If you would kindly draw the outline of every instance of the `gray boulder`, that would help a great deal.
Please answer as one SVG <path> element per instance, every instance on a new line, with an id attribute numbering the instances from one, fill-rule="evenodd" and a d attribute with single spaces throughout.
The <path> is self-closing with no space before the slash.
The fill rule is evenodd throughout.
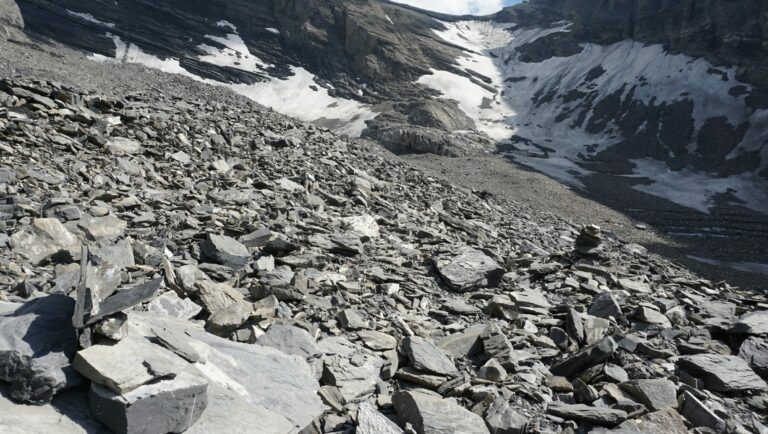
<path id="1" fill-rule="evenodd" d="M 768 386 L 752 369 L 744 359 L 734 356 L 715 354 L 697 354 L 699 355 L 685 356 L 680 358 L 677 363 L 680 368 L 692 375 L 703 380 L 706 388 L 719 392 L 732 392 L 752 390 L 767 390 Z"/>
<path id="2" fill-rule="evenodd" d="M 289 325 L 275 324 L 268 329 L 266 333 L 257 339 L 258 344 L 277 349 L 287 354 L 299 356 L 305 358 L 309 358 L 313 357 L 319 353 L 315 339 L 305 330 L 294 326 Z"/>
<path id="3" fill-rule="evenodd" d="M 558 376 L 571 377 L 610 358 L 618 346 L 610 336 L 591 346 L 587 347 L 580 351 L 553 365 L 550 369 L 551 373 Z"/>
<path id="4" fill-rule="evenodd" d="M 200 244 L 201 250 L 205 257 L 216 263 L 228 266 L 232 268 L 241 268 L 247 264 L 251 257 L 246 247 L 235 239 L 225 236 L 213 234 L 209 234 Z"/>
<path id="5" fill-rule="evenodd" d="M 23 255 L 34 265 L 43 264 L 55 256 L 62 254 L 73 257 L 80 253 L 80 241 L 58 220 L 50 218 L 45 219 L 35 219 L 32 224 L 11 235 L 10 244 L 15 253 Z"/>
<path id="6" fill-rule="evenodd" d="M 489 434 L 489 431 L 481 417 L 457 404 L 453 401 L 417 390 L 396 392 L 392 397 L 392 402 L 400 419 L 404 423 L 410 423 L 418 434 Z"/>
<path id="7" fill-rule="evenodd" d="M 448 375 L 446 376 L 456 375 L 458 371 L 455 365 L 448 356 L 433 343 L 421 337 L 413 336 L 404 339 L 402 343 L 403 350 L 408 357 L 412 365 L 415 369 L 440 375 Z"/>
<path id="8" fill-rule="evenodd" d="M 396 424 L 376 410 L 369 402 L 362 402 L 358 408 L 357 419 L 358 424 L 357 425 L 356 434 L 402 434 L 403 430 L 399 428 Z"/>
<path id="9" fill-rule="evenodd" d="M 174 378 L 143 386 L 131 392 L 121 395 L 106 387 L 94 383 L 91 388 L 90 403 L 93 416 L 117 433 L 179 433 L 187 431 L 200 417 L 208 404 L 207 390 L 208 380 L 184 372 Z"/>
<path id="10" fill-rule="evenodd" d="M 756 373 L 764 378 L 768 378 L 768 339 L 755 337 L 750 337 L 743 342 L 739 350 L 739 357 L 747 361 L 749 365 Z"/>
<path id="11" fill-rule="evenodd" d="M 22 402 L 40 405 L 50 402 L 56 393 L 65 388 L 77 384 L 80 379 L 69 364 L 77 350 L 77 336 L 71 321 L 75 303 L 71 298 L 61 295 L 50 295 L 45 297 L 32 300 L 13 311 L 0 315 L 0 379 L 10 383 L 10 396 Z"/>
<path id="12" fill-rule="evenodd" d="M 590 423 L 595 425 L 606 426 L 614 426 L 620 424 L 628 418 L 628 414 L 623 410 L 601 407 L 593 407 L 582 404 L 574 404 L 552 403 L 547 409 L 547 413 L 566 419 Z"/>
<path id="13" fill-rule="evenodd" d="M 437 270 L 443 280 L 451 289 L 461 292 L 465 292 L 484 287 L 497 287 L 505 271 L 498 263 L 479 250 L 468 247 L 462 247 L 447 255 L 438 256 L 434 260 Z"/>

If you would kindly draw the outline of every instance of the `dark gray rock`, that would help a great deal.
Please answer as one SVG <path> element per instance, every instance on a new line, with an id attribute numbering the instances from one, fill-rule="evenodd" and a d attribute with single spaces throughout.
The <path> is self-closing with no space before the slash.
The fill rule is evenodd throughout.
<path id="1" fill-rule="evenodd" d="M 421 337 L 414 336 L 403 339 L 401 346 L 404 352 L 408 357 L 412 365 L 415 369 L 440 375 L 445 375 L 449 376 L 456 375 L 458 371 L 454 363 L 448 358 L 444 352 L 431 342 Z"/>
<path id="2" fill-rule="evenodd" d="M 600 407 L 593 407 L 582 404 L 573 404 L 551 403 L 547 409 L 547 413 L 569 420 L 574 420 L 604 426 L 615 426 L 623 422 L 628 418 L 628 414 L 624 411 L 615 409 Z"/>
<path id="3" fill-rule="evenodd" d="M 493 401 L 486 414 L 485 420 L 491 434 L 523 434 L 527 432 L 528 424 L 528 418 L 521 414 L 510 406 L 506 399 L 500 398 Z"/>
<path id="4" fill-rule="evenodd" d="M 235 239 L 225 236 L 213 234 L 208 234 L 205 240 L 200 243 L 201 251 L 205 257 L 216 263 L 228 266 L 232 268 L 241 268 L 247 264 L 250 260 L 251 256 L 246 247 Z"/>
<path id="5" fill-rule="evenodd" d="M 70 363 L 77 349 L 77 336 L 71 320 L 74 312 L 74 299 L 61 295 L 50 295 L 45 297 L 32 300 L 8 313 L 0 314 L 0 379 L 10 383 L 10 396 L 22 402 L 39 405 L 49 403 L 57 392 L 69 386 L 77 384 L 79 380 Z"/>
<path id="6" fill-rule="evenodd" d="M 290 325 L 275 324 L 268 329 L 266 333 L 257 339 L 258 344 L 274 348 L 279 350 L 287 354 L 296 355 L 305 358 L 311 358 L 319 353 L 315 340 L 306 330 Z"/>
<path id="7" fill-rule="evenodd" d="M 174 378 L 143 386 L 131 392 L 121 395 L 106 387 L 93 383 L 89 398 L 93 416 L 117 433 L 181 433 L 187 431 L 202 415 L 208 404 L 207 388 L 209 383 L 206 379 L 183 373 Z"/>
<path id="8" fill-rule="evenodd" d="M 591 315 L 606 319 L 613 317 L 617 320 L 623 317 L 622 309 L 615 297 L 611 293 L 608 292 L 604 293 L 600 293 L 594 296 L 588 312 Z"/>
<path id="9" fill-rule="evenodd" d="M 494 287 L 499 284 L 504 273 L 504 269 L 491 258 L 480 251 L 467 247 L 462 247 L 448 255 L 438 257 L 434 259 L 437 270 L 445 283 L 455 291 L 464 292 L 483 287 Z"/>
<path id="10" fill-rule="evenodd" d="M 550 367 L 550 371 L 555 375 L 568 377 L 572 377 L 577 374 L 610 358 L 618 347 L 615 342 L 610 336 L 595 344 L 584 349 L 564 359 Z"/>
<path id="11" fill-rule="evenodd" d="M 647 407 L 651 411 L 657 411 L 669 408 L 676 409 L 678 406 L 676 387 L 673 382 L 665 379 L 642 379 L 622 384 L 621 387 Z"/>
<path id="12" fill-rule="evenodd" d="M 489 432 L 481 417 L 465 409 L 452 401 L 417 390 L 396 392 L 392 398 L 392 402 L 402 423 L 410 423 L 418 434 L 442 434 L 446 433 L 479 434 L 488 434 Z"/>
<path id="13" fill-rule="evenodd" d="M 376 410 L 369 402 L 363 402 L 358 408 L 356 434 L 402 434 L 403 430 L 396 424 Z"/>
<path id="14" fill-rule="evenodd" d="M 719 392 L 731 392 L 753 390 L 768 390 L 768 385 L 752 369 L 744 359 L 734 356 L 715 354 L 700 354 L 689 356 L 682 356 L 677 363 L 679 367 L 695 377 L 700 378 L 708 389 Z"/>
<path id="15" fill-rule="evenodd" d="M 743 315 L 732 328 L 731 332 L 748 334 L 753 335 L 761 335 L 768 336 L 768 310 L 761 311 L 756 311 Z"/>
<path id="16" fill-rule="evenodd" d="M 752 336 L 745 340 L 740 347 L 738 356 L 747 361 L 750 367 L 759 375 L 764 378 L 768 378 L 768 339 L 756 337 Z"/>
<path id="17" fill-rule="evenodd" d="M 681 410 L 682 415 L 696 427 L 707 427 L 713 430 L 717 433 L 723 433 L 726 429 L 726 424 L 724 420 L 718 416 L 708 407 L 688 391 L 683 391 L 683 402 Z"/>

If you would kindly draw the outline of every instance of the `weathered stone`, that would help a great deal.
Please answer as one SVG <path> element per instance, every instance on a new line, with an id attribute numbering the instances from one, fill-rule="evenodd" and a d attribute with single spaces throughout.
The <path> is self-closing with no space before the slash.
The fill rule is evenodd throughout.
<path id="1" fill-rule="evenodd" d="M 461 333 L 456 333 L 445 337 L 438 342 L 438 347 L 443 350 L 449 353 L 454 357 L 470 357 L 479 354 L 483 352 L 483 345 L 480 337 L 486 327 L 482 324 L 478 324 L 470 327 Z"/>
<path id="2" fill-rule="evenodd" d="M 96 383 L 104 385 L 118 393 L 125 393 L 133 390 L 156 379 L 175 376 L 183 367 L 185 363 L 181 358 L 160 347 L 152 345 L 142 340 L 134 338 L 126 338 L 113 345 L 95 345 L 78 352 L 73 362 L 74 368 L 81 374 Z"/>
<path id="3" fill-rule="evenodd" d="M 478 308 L 467 303 L 463 300 L 457 299 L 450 299 L 445 301 L 442 305 L 442 309 L 448 312 L 457 314 L 462 315 L 473 315 L 480 314 L 482 311 Z"/>
<path id="4" fill-rule="evenodd" d="M 718 416 L 708 407 L 688 391 L 683 391 L 683 402 L 681 412 L 684 417 L 695 427 L 707 427 L 713 430 L 717 433 L 723 433 L 726 429 L 726 424 L 724 420 Z"/>
<path id="5" fill-rule="evenodd" d="M 768 386 L 765 381 L 755 374 L 746 361 L 738 357 L 718 354 L 700 354 L 689 356 L 682 356 L 677 363 L 679 367 L 695 377 L 701 378 L 708 389 L 719 392 L 730 392 L 750 390 L 767 390 Z"/>
<path id="6" fill-rule="evenodd" d="M 403 350 L 408 357 L 412 366 L 416 369 L 441 375 L 451 376 L 457 374 L 458 370 L 452 361 L 435 345 L 431 342 L 421 337 L 414 336 L 403 339 L 402 346 Z"/>
<path id="7" fill-rule="evenodd" d="M 357 311 L 353 309 L 345 309 L 339 313 L 337 317 L 341 326 L 342 327 L 349 330 L 359 330 L 368 328 L 368 324 L 365 322 Z"/>
<path id="8" fill-rule="evenodd" d="M 217 283 L 205 280 L 195 282 L 196 293 L 200 303 L 208 312 L 215 312 L 226 307 L 244 300 L 244 296 L 229 285 L 225 283 Z"/>
<path id="9" fill-rule="evenodd" d="M 417 390 L 396 392 L 391 399 L 401 421 L 405 423 L 410 423 L 418 434 L 443 434 L 447 433 L 478 434 L 488 434 L 489 432 L 482 418 L 451 401 L 440 397 L 421 392 Z"/>
<path id="10" fill-rule="evenodd" d="M 363 344 L 370 349 L 377 351 L 383 351 L 395 349 L 397 345 L 397 340 L 396 338 L 385 333 L 371 330 L 362 330 L 357 332 L 358 337 L 362 340 Z"/>
<path id="11" fill-rule="evenodd" d="M 358 408 L 357 417 L 357 423 L 356 434 L 401 434 L 404 432 L 395 423 L 380 413 L 368 402 L 362 402 Z"/>
<path id="12" fill-rule="evenodd" d="M 141 143 L 135 140 L 130 139 L 121 137 L 113 137 L 106 143 L 106 147 L 111 154 L 116 155 L 130 155 L 139 154 L 142 149 Z"/>
<path id="13" fill-rule="evenodd" d="M 570 420 L 574 420 L 604 426 L 614 426 L 620 424 L 628 418 L 628 414 L 625 411 L 601 407 L 593 407 L 582 404 L 573 404 L 551 403 L 547 409 L 547 413 Z"/>
<path id="14" fill-rule="evenodd" d="M 478 376 L 489 381 L 500 382 L 504 381 L 507 377 L 507 372 L 501 364 L 497 360 L 492 358 L 481 367 L 478 371 Z"/>
<path id="15" fill-rule="evenodd" d="M 150 302 L 147 306 L 148 311 L 186 320 L 192 319 L 202 311 L 202 307 L 196 304 L 187 298 L 182 299 L 173 291 L 167 291 Z"/>
<path id="16" fill-rule="evenodd" d="M 0 312 L 0 379 L 10 383 L 10 396 L 16 400 L 37 405 L 49 403 L 59 391 L 78 382 L 77 376 L 69 364 L 77 349 L 77 336 L 71 321 L 74 310 L 74 302 L 71 298 L 61 295 L 51 295 L 32 300 L 5 313 Z"/>
<path id="17" fill-rule="evenodd" d="M 110 215 L 110 216 L 86 218 L 77 221 L 77 226 L 89 240 L 107 240 L 117 238 L 123 234 L 127 227 L 127 222 Z"/>
<path id="18" fill-rule="evenodd" d="M 632 433 L 654 433 L 677 434 L 689 434 L 685 421 L 678 412 L 670 408 L 642 415 L 638 418 L 625 421 L 612 431 L 592 431 L 596 434 L 606 434 L 611 432 L 631 434 Z"/>
<path id="19" fill-rule="evenodd" d="M 623 317 L 622 309 L 615 297 L 609 291 L 604 293 L 600 293 L 594 296 L 590 307 L 588 311 L 589 314 L 598 317 L 607 319 L 612 317 L 618 320 Z"/>
<path id="20" fill-rule="evenodd" d="M 230 336 L 244 323 L 253 315 L 253 306 L 251 303 L 242 301 L 243 302 L 237 302 L 216 311 L 209 317 L 206 328 L 211 333 L 225 338 Z"/>
<path id="21" fill-rule="evenodd" d="M 117 433 L 181 433 L 186 431 L 200 418 L 208 403 L 207 390 L 208 380 L 184 372 L 174 378 L 142 386 L 130 392 L 121 395 L 106 387 L 94 383 L 91 388 L 90 400 L 93 416 Z"/>
<path id="22" fill-rule="evenodd" d="M 528 418 L 518 412 L 510 406 L 506 399 L 498 398 L 492 403 L 487 412 L 485 420 L 491 434 L 524 434 L 528 428 Z"/>
<path id="23" fill-rule="evenodd" d="M 678 406 L 676 388 L 674 383 L 665 379 L 642 379 L 622 384 L 621 387 L 647 407 L 651 411 L 657 411 L 669 408 L 676 409 Z"/>
<path id="24" fill-rule="evenodd" d="M 610 336 L 595 344 L 580 351 L 553 365 L 549 370 L 555 375 L 564 376 L 569 378 L 593 366 L 606 360 L 612 356 L 617 347 L 615 342 Z"/>
<path id="25" fill-rule="evenodd" d="M 35 219 L 31 224 L 10 236 L 10 245 L 15 253 L 23 255 L 34 265 L 40 265 L 50 260 L 54 257 L 62 254 L 69 257 L 73 257 L 79 254 L 80 246 L 79 240 L 63 226 L 59 220 L 53 219 Z"/>
<path id="26" fill-rule="evenodd" d="M 258 344 L 274 348 L 279 350 L 287 354 L 299 356 L 305 358 L 311 358 L 315 356 L 319 353 L 315 339 L 305 330 L 298 327 L 287 325 L 275 324 L 268 329 L 266 333 L 257 339 Z"/>
<path id="27" fill-rule="evenodd" d="M 753 312 L 743 315 L 733 327 L 731 332 L 736 333 L 740 333 L 754 335 L 763 335 L 768 336 L 768 310 L 762 310 Z"/>
<path id="28" fill-rule="evenodd" d="M 455 291 L 464 292 L 483 287 L 496 287 L 500 282 L 505 270 L 498 263 L 480 251 L 467 247 L 461 247 L 449 255 L 435 258 L 434 261 L 437 269 L 444 282 Z"/>
<path id="29" fill-rule="evenodd" d="M 366 239 L 371 239 L 378 238 L 380 234 L 379 227 L 374 217 L 367 215 L 363 215 L 361 216 L 347 217 L 342 219 L 344 228 Z"/>
<path id="30" fill-rule="evenodd" d="M 768 338 L 761 338 L 752 336 L 745 340 L 740 347 L 738 356 L 745 360 L 754 371 L 763 378 L 768 378 Z"/>
<path id="31" fill-rule="evenodd" d="M 251 256 L 246 247 L 235 239 L 225 236 L 213 234 L 208 234 L 205 240 L 200 243 L 200 247 L 204 256 L 216 263 L 228 266 L 232 268 L 241 268 L 249 262 Z"/>

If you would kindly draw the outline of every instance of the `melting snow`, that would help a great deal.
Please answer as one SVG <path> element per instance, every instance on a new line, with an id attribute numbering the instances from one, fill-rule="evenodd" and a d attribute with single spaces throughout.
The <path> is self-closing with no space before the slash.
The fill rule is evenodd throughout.
<path id="1" fill-rule="evenodd" d="M 306 121 L 319 121 L 334 127 L 340 132 L 352 135 L 359 135 L 366 126 L 364 121 L 372 119 L 377 115 L 366 105 L 353 100 L 334 97 L 328 91 L 315 82 L 315 76 L 302 67 L 291 67 L 292 76 L 284 80 L 271 78 L 263 82 L 248 84 L 223 83 L 201 77 L 191 73 L 182 67 L 177 58 L 162 59 L 144 52 L 134 44 L 125 42 L 118 36 L 107 34 L 115 42 L 116 54 L 114 59 L 96 54 L 89 56 L 93 60 L 140 64 L 166 72 L 183 75 L 209 84 L 224 86 L 278 112 Z M 200 60 L 222 66 L 228 66 L 255 72 L 270 66 L 251 54 L 244 42 L 237 34 L 233 32 L 225 37 L 205 36 L 225 46 L 223 50 L 203 44 L 199 47 L 207 52 Z M 236 33 L 236 28 L 230 23 L 222 21 L 217 24 L 221 27 L 230 27 Z"/>
<path id="2" fill-rule="evenodd" d="M 587 144 L 599 151 L 618 141 L 618 130 L 609 125 L 602 134 L 591 134 L 571 126 L 571 121 L 556 119 L 569 104 L 558 98 L 535 108 L 532 103 L 533 96 L 555 89 L 560 95 L 574 89 L 585 93 L 598 92 L 597 101 L 616 92 L 625 100 L 633 86 L 626 83 L 638 84 L 632 96 L 635 100 L 658 105 L 688 98 L 694 102 L 693 119 L 697 130 L 712 116 L 727 116 L 731 123 L 737 125 L 749 118 L 752 125 L 743 141 L 757 147 L 768 139 L 768 110 L 754 114 L 744 105 L 744 97 L 732 97 L 728 91 L 737 84 L 735 68 L 718 68 L 724 75 L 710 73 L 713 66 L 704 60 L 666 53 L 661 45 L 648 45 L 628 40 L 609 45 L 583 44 L 581 53 L 568 57 L 554 57 L 538 63 L 521 62 L 516 48 L 553 33 L 568 32 L 571 24 L 562 22 L 548 29 L 513 29 L 515 25 L 481 21 L 444 23 L 446 30 L 435 31 L 440 38 L 465 49 L 465 55 L 455 63 L 470 76 L 477 72 L 488 79 L 489 83 L 447 71 L 436 71 L 421 77 L 417 82 L 441 92 L 445 97 L 456 100 L 464 111 L 474 119 L 479 129 L 498 141 L 507 141 L 514 135 L 530 139 L 527 143 L 514 143 L 520 152 L 513 153 L 515 159 L 574 186 L 583 187 L 578 177 L 589 173 L 577 165 Z M 634 177 L 645 177 L 655 180 L 655 184 L 636 186 L 638 190 L 672 200 L 677 203 L 705 212 L 713 205 L 713 195 L 730 191 L 753 209 L 767 212 L 766 181 L 750 173 L 721 179 L 708 174 L 688 171 L 671 172 L 661 162 L 635 161 Z M 599 64 L 606 71 L 591 82 L 585 82 L 584 77 Z M 748 148 L 735 149 L 731 157 Z M 539 146 L 549 149 L 545 153 Z"/>
<path id="3" fill-rule="evenodd" d="M 87 21 L 107 27 L 111 28 L 115 27 L 115 24 L 98 20 L 92 14 L 86 13 L 75 12 L 70 10 L 66 10 L 68 14 L 78 17 Z"/>

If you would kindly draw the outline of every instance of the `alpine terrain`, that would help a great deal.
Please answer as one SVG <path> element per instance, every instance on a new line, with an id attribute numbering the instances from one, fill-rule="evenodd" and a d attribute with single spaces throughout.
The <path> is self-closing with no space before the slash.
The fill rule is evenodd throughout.
<path id="1" fill-rule="evenodd" d="M 484 17 L 445 15 L 383 0 L 0 0 L 0 433 L 510 434 L 589 433 L 768 433 L 768 44 L 768 1 L 748 0 L 531 0 Z"/>

